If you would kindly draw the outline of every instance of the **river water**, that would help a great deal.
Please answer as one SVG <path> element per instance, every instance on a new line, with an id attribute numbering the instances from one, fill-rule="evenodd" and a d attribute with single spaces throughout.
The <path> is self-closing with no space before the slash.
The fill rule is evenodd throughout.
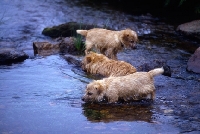
<path id="1" fill-rule="evenodd" d="M 24 0 L 0 0 L 0 48 L 9 47 L 13 47 L 24 51 L 31 57 L 21 63 L 14 64 L 7 66 L 0 66 L 0 133 L 5 134 L 15 134 L 24 133 L 28 134 L 49 133 L 86 133 L 91 134 L 106 133 L 153 133 L 200 133 L 200 81 L 199 83 L 200 75 L 186 71 L 187 60 L 197 47 L 198 41 L 189 40 L 175 32 L 176 26 L 165 23 L 163 20 L 149 14 L 139 15 L 132 15 L 109 8 L 106 3 L 100 7 L 90 2 L 63 0 L 34 0 L 30 1 Z M 89 77 L 78 67 L 67 62 L 61 55 L 41 56 L 35 56 L 33 53 L 32 42 L 39 41 L 52 41 L 52 39 L 41 34 L 44 28 L 72 21 L 94 24 L 101 26 L 105 25 L 111 27 L 116 30 L 127 28 L 127 27 L 137 31 L 140 41 L 136 50 L 125 50 L 118 54 L 119 60 L 124 60 L 134 65 L 139 70 L 145 70 L 145 66 L 150 66 L 154 62 L 166 62 L 172 69 L 172 77 L 158 76 L 155 78 L 156 92 L 156 98 L 154 102 L 136 102 L 129 104 L 118 104 L 114 105 L 102 104 L 86 104 L 81 101 L 86 85 L 94 79 Z"/>

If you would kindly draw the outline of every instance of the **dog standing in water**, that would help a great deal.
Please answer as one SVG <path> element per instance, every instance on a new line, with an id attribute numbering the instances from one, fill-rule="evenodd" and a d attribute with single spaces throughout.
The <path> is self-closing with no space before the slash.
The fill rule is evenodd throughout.
<path id="1" fill-rule="evenodd" d="M 136 68 L 130 64 L 126 62 L 122 61 L 118 61 L 110 59 L 104 55 L 102 54 L 98 54 L 91 51 L 90 50 L 89 54 L 88 54 L 83 58 L 82 63 L 82 69 L 87 72 L 93 74 L 100 74 L 100 75 L 108 77 L 109 76 L 122 76 L 134 73 L 136 72 Z"/>
<path id="2" fill-rule="evenodd" d="M 118 51 L 119 51 L 126 47 L 128 48 L 130 47 L 134 48 L 138 39 L 136 32 L 130 29 L 127 29 L 119 31 L 113 31 L 105 29 L 97 28 L 93 28 L 95 29 L 85 30 L 77 30 L 77 33 L 82 35 L 85 36 L 86 39 L 85 44 L 86 45 L 85 54 L 87 55 L 90 50 L 94 47 L 100 51 L 100 53 L 101 53 L 112 59 L 117 60 L 117 55 Z"/>
<path id="3" fill-rule="evenodd" d="M 152 70 L 148 72 L 138 72 L 124 76 L 114 77 L 105 78 L 101 80 L 96 80 L 88 84 L 86 89 L 85 94 L 82 99 L 83 101 L 88 102 L 99 102 L 104 101 L 105 97 L 107 99 L 109 103 L 113 103 L 118 101 L 120 99 L 127 101 L 145 99 L 150 99 L 154 100 L 155 99 L 155 95 L 154 76 L 162 74 L 164 75 L 171 76 L 171 72 L 169 67 L 167 65 L 166 67 L 158 68 Z"/>

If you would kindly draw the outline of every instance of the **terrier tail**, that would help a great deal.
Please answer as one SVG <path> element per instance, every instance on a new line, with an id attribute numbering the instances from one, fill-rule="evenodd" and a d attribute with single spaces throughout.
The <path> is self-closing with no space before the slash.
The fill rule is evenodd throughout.
<path id="1" fill-rule="evenodd" d="M 76 30 L 77 33 L 82 35 L 83 36 L 87 36 L 88 30 Z"/>
<path id="2" fill-rule="evenodd" d="M 162 74 L 166 76 L 172 77 L 171 76 L 171 70 L 169 66 L 164 66 L 161 68 L 157 68 L 152 70 L 148 72 L 152 77 Z"/>

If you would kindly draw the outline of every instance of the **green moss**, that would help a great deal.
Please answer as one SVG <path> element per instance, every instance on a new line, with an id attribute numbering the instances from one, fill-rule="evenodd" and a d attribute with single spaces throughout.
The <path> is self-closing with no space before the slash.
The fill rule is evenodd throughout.
<path id="1" fill-rule="evenodd" d="M 54 28 L 46 28 L 42 31 L 42 35 L 43 34 L 47 36 L 54 37 L 59 37 L 59 35 L 60 31 L 58 29 Z"/>
<path id="2" fill-rule="evenodd" d="M 60 37 L 69 37 L 74 36 L 74 38 L 76 34 L 76 30 L 79 29 L 90 29 L 96 27 L 93 25 L 84 24 L 80 23 L 73 22 L 70 22 L 63 24 L 56 26 L 55 26 L 51 28 L 44 28 L 44 31 L 43 29 L 42 34 L 47 35 L 45 36 L 49 36 L 53 38 Z"/>

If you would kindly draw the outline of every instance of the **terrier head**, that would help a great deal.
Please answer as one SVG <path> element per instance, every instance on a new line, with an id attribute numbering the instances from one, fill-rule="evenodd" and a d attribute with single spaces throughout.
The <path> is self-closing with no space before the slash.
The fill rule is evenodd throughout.
<path id="1" fill-rule="evenodd" d="M 127 47 L 136 48 L 136 42 L 138 41 L 138 37 L 136 32 L 130 29 L 126 29 L 121 31 L 122 32 L 120 38 L 121 42 Z"/>
<path id="2" fill-rule="evenodd" d="M 83 101 L 88 102 L 99 102 L 103 101 L 104 96 L 103 93 L 104 88 L 103 87 L 99 81 L 94 81 L 90 83 L 89 83 L 86 88 L 85 94 L 82 98 Z"/>
<path id="3" fill-rule="evenodd" d="M 108 59 L 107 57 L 102 54 L 95 53 L 91 51 L 92 52 L 90 52 L 86 55 L 82 61 L 82 66 L 81 66 L 83 70 L 87 71 L 85 70 L 87 70 L 89 66 L 87 66 L 91 63 L 93 63 L 93 64 L 98 62 L 102 62 L 100 61 Z"/>

